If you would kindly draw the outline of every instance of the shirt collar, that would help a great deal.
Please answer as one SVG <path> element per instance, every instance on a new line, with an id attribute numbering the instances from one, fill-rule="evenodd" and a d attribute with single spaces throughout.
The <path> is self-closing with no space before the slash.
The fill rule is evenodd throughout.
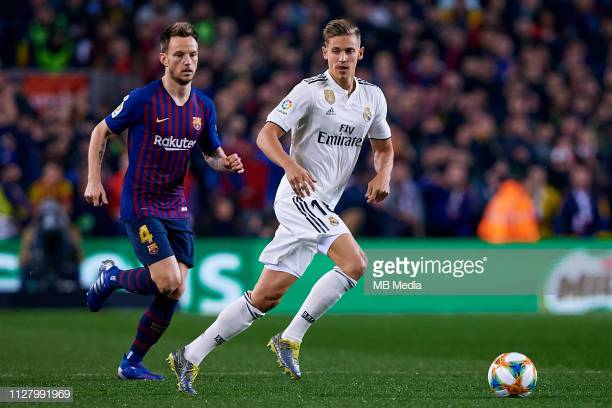
<path id="1" fill-rule="evenodd" d="M 328 81 L 329 86 L 337 92 L 344 95 L 348 97 L 348 95 L 349 91 L 346 90 L 341 87 L 333 78 L 329 72 L 329 70 L 326 70 L 324 74 L 326 77 Z M 358 90 L 360 85 L 359 84 L 356 77 L 354 77 L 355 87 L 354 91 L 353 91 L 352 95 L 356 93 Z"/>

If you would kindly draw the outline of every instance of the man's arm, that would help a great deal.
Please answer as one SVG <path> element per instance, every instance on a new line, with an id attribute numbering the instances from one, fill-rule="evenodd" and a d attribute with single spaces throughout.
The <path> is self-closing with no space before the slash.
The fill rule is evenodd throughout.
<path id="1" fill-rule="evenodd" d="M 288 181 L 295 193 L 301 197 L 309 196 L 315 189 L 316 179 L 285 152 L 279 140 L 286 132 L 279 126 L 272 122 L 267 122 L 263 127 L 259 133 L 256 141 L 257 145 L 270 160 L 284 169 Z"/>
<path id="2" fill-rule="evenodd" d="M 368 203 L 376 202 L 380 202 L 388 196 L 390 188 L 391 172 L 393 165 L 394 153 L 391 138 L 381 140 L 379 139 L 370 139 L 374 157 L 374 167 L 377 174 L 368 184 L 367 191 L 365 196 Z"/>
<path id="3" fill-rule="evenodd" d="M 203 153 L 205 159 L 210 167 L 217 171 L 225 171 L 239 173 L 244 173 L 244 167 L 239 156 L 235 153 L 227 156 L 221 147 L 218 147 L 211 155 Z"/>
<path id="4" fill-rule="evenodd" d="M 86 201 L 97 207 L 108 203 L 107 197 L 101 181 L 101 167 L 108 137 L 112 134 L 104 119 L 92 130 L 88 154 L 88 180 L 86 189 L 84 195 Z"/>

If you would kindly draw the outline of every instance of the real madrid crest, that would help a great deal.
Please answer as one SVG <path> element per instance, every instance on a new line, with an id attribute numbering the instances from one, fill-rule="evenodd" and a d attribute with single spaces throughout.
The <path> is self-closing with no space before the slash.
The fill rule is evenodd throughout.
<path id="1" fill-rule="evenodd" d="M 328 219 L 330 223 L 332 226 L 336 226 L 339 225 L 339 221 L 334 217 L 333 216 L 329 216 Z"/>
<path id="2" fill-rule="evenodd" d="M 325 89 L 324 91 L 324 95 L 325 99 L 330 105 L 334 104 L 335 100 L 335 95 L 333 91 L 329 89 Z"/>
<path id="3" fill-rule="evenodd" d="M 199 131 L 201 128 L 202 122 L 200 117 L 192 117 L 192 121 L 194 129 L 197 131 Z"/>
<path id="4" fill-rule="evenodd" d="M 370 121 L 372 117 L 372 113 L 369 107 L 365 107 L 363 113 L 363 117 L 366 122 L 368 122 Z"/>

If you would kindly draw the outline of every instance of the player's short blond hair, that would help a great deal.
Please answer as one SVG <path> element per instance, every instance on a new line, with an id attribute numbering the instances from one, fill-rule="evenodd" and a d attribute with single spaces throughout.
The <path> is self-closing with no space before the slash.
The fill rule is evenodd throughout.
<path id="1" fill-rule="evenodd" d="M 335 19 L 330 21 L 329 21 L 323 30 L 323 35 L 324 43 L 327 44 L 330 38 L 338 36 L 351 35 L 355 35 L 360 41 L 360 30 L 354 23 L 349 20 L 345 19 Z"/>
<path id="2" fill-rule="evenodd" d="M 167 26 L 160 35 L 160 48 L 162 53 L 166 53 L 170 42 L 171 37 L 193 37 L 197 43 L 198 39 L 198 34 L 193 25 L 187 22 L 177 22 Z"/>

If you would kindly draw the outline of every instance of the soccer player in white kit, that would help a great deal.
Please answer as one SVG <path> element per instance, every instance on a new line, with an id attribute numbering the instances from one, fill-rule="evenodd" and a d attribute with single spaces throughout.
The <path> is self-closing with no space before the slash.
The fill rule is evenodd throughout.
<path id="1" fill-rule="evenodd" d="M 323 30 L 324 43 L 322 51 L 329 68 L 325 73 L 303 80 L 290 92 L 270 114 L 257 139 L 258 147 L 274 162 L 286 171 L 275 196 L 274 209 L 280 224 L 273 239 L 261 253 L 260 260 L 265 266 L 255 287 L 228 305 L 209 328 L 190 344 L 171 353 L 167 360 L 177 377 L 179 391 L 194 394 L 193 383 L 203 359 L 215 348 L 243 331 L 277 304 L 288 289 L 305 271 L 318 251 L 334 260 L 335 267 L 323 275 L 314 285 L 299 311 L 285 330 L 273 336 L 268 344 L 280 367 L 293 379 L 300 379 L 299 352 L 302 339 L 308 328 L 339 300 L 345 292 L 354 287 L 365 271 L 367 263 L 365 255 L 340 217 L 333 211 L 357 162 L 361 147 L 367 136 L 372 146 L 376 176 L 368 183 L 366 197 L 368 202 L 380 202 L 388 195 L 394 155 L 390 129 L 386 121 L 387 105 L 381 89 L 355 76 L 357 61 L 363 58 L 359 29 L 346 19 L 331 20 Z M 290 130 L 292 135 L 290 155 L 285 152 L 278 139 Z"/>

